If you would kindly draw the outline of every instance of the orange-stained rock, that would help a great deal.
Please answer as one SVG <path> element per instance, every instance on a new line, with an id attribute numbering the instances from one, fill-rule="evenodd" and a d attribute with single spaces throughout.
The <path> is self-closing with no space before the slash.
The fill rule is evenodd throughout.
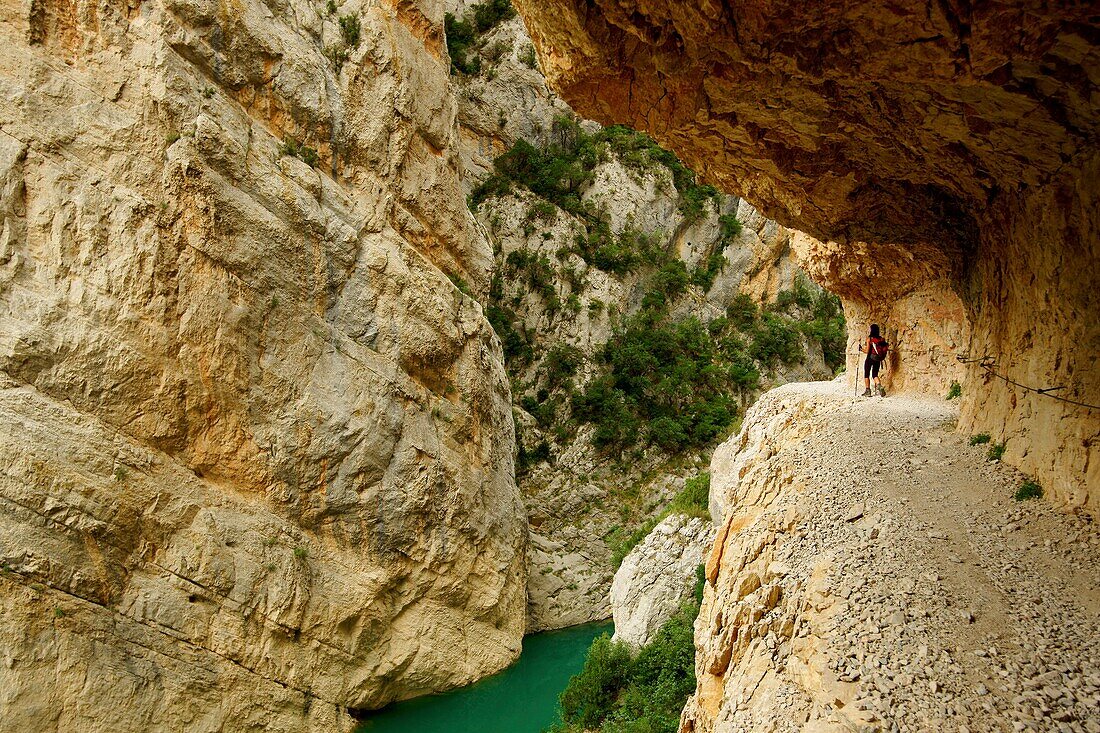
<path id="1" fill-rule="evenodd" d="M 902 360 L 908 353 L 915 362 L 893 374 L 900 386 L 938 391 L 960 373 L 951 352 L 994 359 L 996 374 L 1033 388 L 1063 387 L 1052 395 L 1100 406 L 1100 157 L 1097 145 L 1100 26 L 1090 5 L 1044 7 L 1001 2 L 968 4 L 801 2 L 634 0 L 515 0 L 533 36 L 549 81 L 582 115 L 644 127 L 717 185 L 744 197 L 782 224 L 798 228 L 838 248 L 817 279 L 842 294 L 853 313 L 853 343 L 870 318 L 891 320 Z M 1100 512 L 1100 411 L 1028 391 L 973 364 L 964 367 L 961 429 L 988 433 L 1007 444 L 1005 459 L 1038 478 L 1056 501 Z M 874 272 L 893 280 L 886 295 L 870 284 Z"/>

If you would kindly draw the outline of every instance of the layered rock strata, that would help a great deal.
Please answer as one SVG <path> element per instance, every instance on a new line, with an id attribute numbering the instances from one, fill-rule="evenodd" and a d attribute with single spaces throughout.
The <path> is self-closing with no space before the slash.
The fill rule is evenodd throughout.
<path id="1" fill-rule="evenodd" d="M 1086 514 L 1063 514 L 1039 502 L 1013 500 L 1023 477 L 1005 464 L 987 461 L 985 446 L 971 446 L 953 429 L 957 411 L 943 399 L 854 399 L 841 382 L 788 385 L 767 393 L 749 410 L 742 433 L 716 450 L 711 466 L 713 510 L 721 515 L 721 528 L 707 560 L 704 598 L 695 628 L 697 689 L 684 708 L 680 729 L 683 733 L 758 731 L 1098 730 L 1094 712 L 1100 699 L 1100 637 L 1096 623 L 1100 590 L 1094 569 L 1100 565 L 1100 533 Z"/>
<path id="2" fill-rule="evenodd" d="M 0 13 L 0 371 L 0 552 L 4 605 L 0 730 L 220 730 L 349 728 L 348 711 L 470 682 L 513 661 L 524 629 L 526 524 L 514 477 L 514 433 L 501 349 L 478 304 L 450 283 L 447 274 L 485 292 L 493 253 L 467 210 L 458 172 L 456 109 L 442 38 L 442 8 L 430 3 L 237 3 L 65 3 L 7 4 Z"/>
<path id="3" fill-rule="evenodd" d="M 715 531 L 713 523 L 706 519 L 679 514 L 673 514 L 663 520 L 628 554 L 615 574 L 610 593 L 615 630 L 613 640 L 622 641 L 637 650 L 653 640 L 657 632 L 692 596 L 697 579 L 696 571 L 713 542 Z"/>
<path id="4" fill-rule="evenodd" d="M 869 248 L 876 263 L 860 278 L 822 279 L 824 285 L 846 291 L 866 318 L 895 318 L 922 370 L 945 361 L 928 357 L 948 330 L 964 339 L 958 352 L 974 360 L 965 367 L 961 426 L 993 434 L 1007 444 L 1006 459 L 1042 481 L 1057 502 L 1100 512 L 1100 300 L 1100 234 L 1097 81 L 1100 77 L 1100 23 L 1087 4 L 1039 8 L 1004 2 L 976 5 L 801 3 L 626 1 L 516 0 L 530 28 L 551 85 L 581 113 L 603 122 L 625 122 L 647 129 L 712 181 L 752 202 L 768 216 L 835 244 L 845 263 Z M 873 275 L 887 271 L 914 300 L 894 311 L 882 304 Z M 907 317 L 923 298 L 933 300 L 950 320 L 926 329 Z M 954 375 L 905 382 L 938 389 Z M 960 323 L 956 296 L 966 316 Z"/>

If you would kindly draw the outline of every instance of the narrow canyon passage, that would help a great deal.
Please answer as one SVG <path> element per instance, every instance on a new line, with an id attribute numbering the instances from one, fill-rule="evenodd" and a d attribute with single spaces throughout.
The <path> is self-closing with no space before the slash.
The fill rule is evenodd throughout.
<path id="1" fill-rule="evenodd" d="M 841 380 L 788 385 L 769 392 L 749 411 L 744 432 L 718 449 L 712 464 L 712 499 L 727 516 L 707 566 L 708 586 L 696 630 L 698 690 L 687 706 L 681 729 L 687 731 L 782 730 L 854 730 L 863 725 L 885 730 L 1100 730 L 1100 575 L 1100 530 L 1088 515 L 1056 512 L 1046 502 L 1013 500 L 1024 478 L 956 430 L 957 410 L 941 398 L 856 398 Z"/>

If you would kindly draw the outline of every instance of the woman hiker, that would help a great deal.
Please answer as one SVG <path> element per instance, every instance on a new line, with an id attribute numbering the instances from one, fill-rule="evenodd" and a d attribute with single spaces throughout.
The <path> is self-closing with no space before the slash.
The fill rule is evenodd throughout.
<path id="1" fill-rule="evenodd" d="M 872 395 L 870 383 L 873 377 L 876 392 L 881 397 L 885 397 L 886 393 L 879 380 L 879 371 L 887 356 L 889 346 L 886 340 L 880 336 L 879 324 L 871 324 L 870 331 L 866 344 L 859 347 L 860 352 L 866 352 L 867 355 L 864 362 L 864 376 L 865 390 L 862 396 L 867 397 Z"/>

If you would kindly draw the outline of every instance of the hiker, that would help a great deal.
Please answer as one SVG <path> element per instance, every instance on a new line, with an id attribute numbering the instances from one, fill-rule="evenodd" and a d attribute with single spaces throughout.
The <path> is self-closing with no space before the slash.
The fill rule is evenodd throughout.
<path id="1" fill-rule="evenodd" d="M 871 324 L 865 350 L 864 345 L 859 346 L 860 353 L 865 351 L 867 355 L 864 362 L 864 376 L 865 390 L 862 396 L 867 397 L 872 395 L 870 382 L 873 377 L 875 390 L 880 397 L 886 397 L 886 392 L 879 380 L 879 374 L 880 366 L 885 362 L 888 352 L 889 346 L 886 340 L 880 336 L 879 324 Z"/>

